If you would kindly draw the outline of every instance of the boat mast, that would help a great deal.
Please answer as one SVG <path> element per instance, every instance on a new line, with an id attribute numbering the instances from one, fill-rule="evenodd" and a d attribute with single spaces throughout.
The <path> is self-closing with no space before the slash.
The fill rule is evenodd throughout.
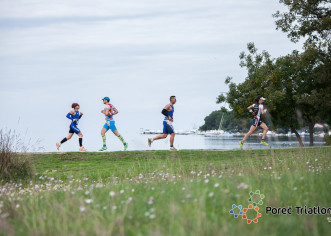
<path id="1" fill-rule="evenodd" d="M 223 112 L 220 123 L 218 130 L 221 130 L 222 126 L 224 113 Z"/>

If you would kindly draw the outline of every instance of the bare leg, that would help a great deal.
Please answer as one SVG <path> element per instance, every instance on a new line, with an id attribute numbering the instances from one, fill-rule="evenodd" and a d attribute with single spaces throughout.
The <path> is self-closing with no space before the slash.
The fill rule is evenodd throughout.
<path id="1" fill-rule="evenodd" d="M 267 125 L 263 122 L 260 126 L 263 130 L 262 140 L 264 140 L 267 132 L 268 130 L 268 129 Z"/>
<path id="2" fill-rule="evenodd" d="M 162 139 L 166 138 L 168 134 L 166 133 L 167 134 L 162 134 L 157 136 L 153 138 L 148 138 L 148 144 L 150 148 L 151 146 L 151 145 L 155 140 Z"/>
<path id="3" fill-rule="evenodd" d="M 72 137 L 74 133 L 69 133 L 67 137 L 65 138 L 68 140 L 70 140 Z"/>
<path id="4" fill-rule="evenodd" d="M 246 133 L 246 134 L 241 142 L 244 143 L 247 138 L 255 131 L 257 127 L 256 127 L 252 125 L 248 133 Z"/>
<path id="5" fill-rule="evenodd" d="M 168 134 L 161 134 L 161 135 L 154 137 L 153 140 L 163 139 L 167 137 Z"/>
<path id="6" fill-rule="evenodd" d="M 172 133 L 170 136 L 170 146 L 173 147 L 174 140 L 175 134 L 176 133 Z"/>
<path id="7" fill-rule="evenodd" d="M 68 136 L 61 141 L 62 142 L 56 143 L 56 144 L 58 151 L 59 149 L 63 143 L 69 140 L 70 140 L 73 135 L 73 133 L 68 133 Z"/>
<path id="8" fill-rule="evenodd" d="M 105 133 L 108 131 L 104 128 L 102 128 L 101 133 L 102 136 L 106 134 Z"/>

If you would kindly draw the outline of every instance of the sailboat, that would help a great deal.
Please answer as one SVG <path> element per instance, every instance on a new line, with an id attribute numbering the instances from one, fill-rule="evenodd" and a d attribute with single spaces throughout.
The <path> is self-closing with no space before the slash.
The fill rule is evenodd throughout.
<path id="1" fill-rule="evenodd" d="M 211 130 L 205 131 L 207 132 L 203 135 L 206 137 L 218 137 L 223 136 L 221 137 L 226 136 L 233 136 L 232 132 L 230 131 L 226 131 L 222 130 L 222 127 L 224 114 L 223 112 L 220 123 L 218 130 Z"/>

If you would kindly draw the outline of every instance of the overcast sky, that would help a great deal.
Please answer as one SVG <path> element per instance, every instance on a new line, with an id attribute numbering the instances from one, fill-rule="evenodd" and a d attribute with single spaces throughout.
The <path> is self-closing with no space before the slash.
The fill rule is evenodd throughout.
<path id="1" fill-rule="evenodd" d="M 248 42 L 255 42 L 257 49 L 269 51 L 273 57 L 284 55 L 302 47 L 291 43 L 284 33 L 276 30 L 272 14 L 279 10 L 285 10 L 276 0 L 139 0 L 118 1 L 108 0 L 91 1 L 81 0 L 59 0 L 55 1 L 35 0 L 31 1 L 19 0 L 1 0 L 0 14 L 0 128 L 16 129 L 21 132 L 28 132 L 29 137 L 42 140 L 43 146 L 48 150 L 55 150 L 53 145 L 67 134 L 69 122 L 65 116 L 69 112 L 71 103 L 78 102 L 84 115 L 79 125 L 91 149 L 97 149 L 101 145 L 100 130 L 104 122 L 100 110 L 103 108 L 101 98 L 107 95 L 120 112 L 115 118 L 119 131 L 124 134 L 137 133 L 140 128 L 162 129 L 162 108 L 168 103 L 170 95 L 176 95 L 178 101 L 175 107 L 175 129 L 182 130 L 202 126 L 206 115 L 220 107 L 215 102 L 220 92 L 228 91 L 223 80 L 228 76 L 233 77 L 235 82 L 241 82 L 245 79 L 246 71 L 239 67 L 239 53 L 245 50 Z M 66 147 L 74 149 L 78 145 L 74 142 Z"/>

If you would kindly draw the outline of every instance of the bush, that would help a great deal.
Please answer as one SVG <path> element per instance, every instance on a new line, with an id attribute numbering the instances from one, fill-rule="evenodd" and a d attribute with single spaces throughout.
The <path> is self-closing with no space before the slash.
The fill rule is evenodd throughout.
<path id="1" fill-rule="evenodd" d="M 32 162 L 30 155 L 26 153 L 28 149 L 18 135 L 11 131 L 6 131 L 2 129 L 0 131 L 0 180 L 28 179 L 34 176 L 34 170 Z"/>
<path id="2" fill-rule="evenodd" d="M 330 147 L 331 143 L 331 136 L 328 134 L 327 133 L 324 137 L 324 139 L 326 143 L 326 145 L 329 145 Z"/>

